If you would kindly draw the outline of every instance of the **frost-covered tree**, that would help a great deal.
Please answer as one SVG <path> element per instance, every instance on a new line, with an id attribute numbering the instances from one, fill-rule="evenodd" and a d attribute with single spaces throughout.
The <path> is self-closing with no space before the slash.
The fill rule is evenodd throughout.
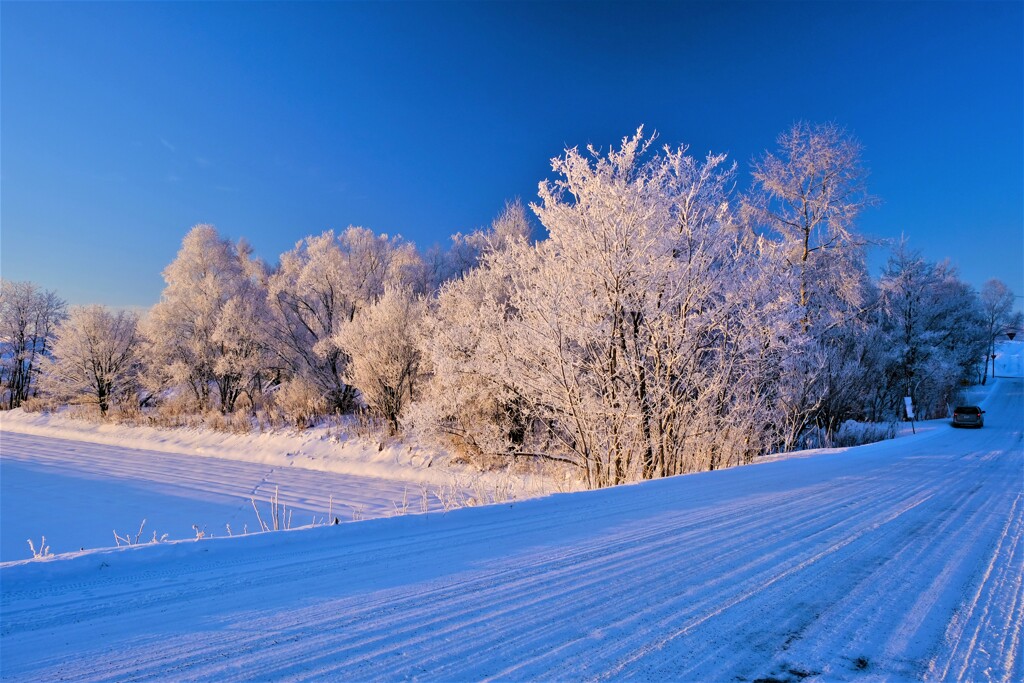
<path id="1" fill-rule="evenodd" d="M 418 344 L 419 325 L 423 316 L 424 302 L 407 287 L 389 286 L 376 302 L 360 310 L 336 335 L 335 342 L 350 359 L 344 375 L 349 384 L 358 388 L 369 406 L 388 421 L 392 434 L 398 432 L 403 411 L 414 398 L 420 372 L 421 356 Z"/>
<path id="2" fill-rule="evenodd" d="M 856 217 L 875 200 L 867 193 L 860 144 L 835 124 L 797 124 L 778 138 L 779 152 L 766 154 L 753 165 L 754 186 L 745 206 L 745 215 L 762 239 L 759 246 L 766 268 L 776 272 L 774 290 L 780 306 L 774 324 L 778 339 L 788 347 L 782 352 L 777 401 L 783 409 L 780 448 L 793 448 L 801 434 L 814 427 L 830 430 L 846 413 L 833 399 L 849 383 L 856 364 L 856 348 L 848 343 L 862 312 L 867 278 L 863 252 L 865 241 L 856 231 Z"/>
<path id="3" fill-rule="evenodd" d="M 984 319 L 985 333 L 989 340 L 989 348 L 987 355 L 992 365 L 992 375 L 995 375 L 995 343 L 997 338 L 1009 331 L 1014 331 L 1020 325 L 1013 311 L 1013 292 L 1005 283 L 997 279 L 990 279 L 982 286 L 980 297 Z M 988 361 L 986 363 L 982 379 L 982 384 L 986 382 L 988 374 Z"/>
<path id="4" fill-rule="evenodd" d="M 861 164 L 861 145 L 837 125 L 798 123 L 778 138 L 778 153 L 768 152 L 753 165 L 754 190 L 747 207 L 755 223 L 782 246 L 779 255 L 791 276 L 788 294 L 798 311 L 803 329 L 817 336 L 832 326 L 848 318 L 851 310 L 858 310 L 862 298 L 863 260 L 862 248 L 866 242 L 855 230 L 856 218 L 875 201 L 866 191 L 866 171 Z"/>
<path id="5" fill-rule="evenodd" d="M 246 244 L 236 245 L 220 237 L 213 226 L 197 225 L 186 235 L 176 258 L 163 272 L 166 284 L 161 299 L 140 326 L 147 340 L 145 381 L 151 389 L 180 388 L 188 391 L 201 411 L 216 405 L 223 413 L 231 412 L 241 393 L 258 391 L 260 366 L 267 343 L 263 308 L 266 295 L 262 265 L 252 257 Z"/>
<path id="6" fill-rule="evenodd" d="M 961 385 L 970 381 L 986 347 L 980 303 L 974 291 L 959 279 L 955 270 L 947 264 L 935 264 L 924 259 L 919 252 L 910 249 L 904 241 L 897 246 L 885 267 L 879 282 L 879 302 L 878 323 L 881 334 L 874 338 L 881 349 L 872 357 L 875 364 L 872 374 L 877 383 L 876 398 L 885 417 L 898 417 L 904 395 L 912 397 L 918 412 L 925 417 L 942 416 Z"/>
<path id="7" fill-rule="evenodd" d="M 8 409 L 17 407 L 35 393 L 40 361 L 47 355 L 57 326 L 66 315 L 66 303 L 52 291 L 41 290 L 38 286 L 30 282 L 17 282 L 0 279 L 0 392 L 0 405 Z"/>
<path id="8" fill-rule="evenodd" d="M 508 313 L 508 281 L 485 261 L 483 265 L 472 268 L 462 277 L 448 282 L 442 286 L 434 306 L 425 314 L 420 337 L 421 351 L 429 371 L 424 389 L 414 410 L 413 421 L 418 432 L 427 435 L 442 434 L 473 455 L 518 455 L 523 453 L 529 421 L 525 402 L 512 385 L 507 364 L 507 352 L 500 335 Z"/>
<path id="9" fill-rule="evenodd" d="M 741 234 L 732 226 L 728 197 L 733 173 L 721 155 L 695 161 L 681 148 L 654 154 L 642 130 L 606 153 L 571 149 L 551 163 L 560 179 L 540 184 L 541 204 L 531 205 L 550 237 L 532 246 L 521 242 L 494 254 L 486 263 L 508 286 L 507 312 L 501 322 L 497 341 L 511 386 L 561 449 L 549 449 L 578 465 L 591 487 L 731 463 L 738 454 L 731 434 L 717 441 L 714 427 L 736 408 L 735 395 L 724 389 L 732 360 L 722 351 L 728 324 L 728 289 Z"/>
<path id="10" fill-rule="evenodd" d="M 507 202 L 501 214 L 493 220 L 488 230 L 481 229 L 465 235 L 457 233 L 451 237 L 452 245 L 445 257 L 445 280 L 458 279 L 463 277 L 471 270 L 477 267 L 488 253 L 503 250 L 513 243 L 530 240 L 531 228 L 525 207 L 519 199 L 511 202 Z"/>
<path id="11" fill-rule="evenodd" d="M 531 420 L 527 413 L 527 404 L 511 385 L 499 337 L 502 321 L 508 311 L 508 281 L 488 261 L 514 244 L 526 244 L 532 232 L 525 208 L 519 200 L 508 203 L 487 229 L 452 237 L 452 249 L 445 254 L 445 276 L 434 305 L 425 316 L 422 327 L 421 350 L 429 371 L 412 419 L 418 433 L 430 435 L 442 434 L 473 455 L 522 455 Z"/>
<path id="12" fill-rule="evenodd" d="M 218 348 L 213 370 L 219 390 L 219 401 L 225 413 L 233 411 L 236 403 L 244 392 L 254 399 L 261 395 L 272 374 L 273 358 L 269 350 L 270 341 L 266 331 L 267 321 L 265 291 L 253 282 L 238 293 L 227 300 L 222 308 L 211 338 Z"/>
<path id="13" fill-rule="evenodd" d="M 51 352 L 51 357 L 44 361 L 41 385 L 44 391 L 63 401 L 78 402 L 96 405 L 103 416 L 115 401 L 134 400 L 140 362 L 139 355 L 140 339 L 137 327 L 138 316 L 132 312 L 120 311 L 114 312 L 100 306 L 73 307 L 68 317 L 57 329 Z"/>
<path id="14" fill-rule="evenodd" d="M 389 286 L 411 288 L 422 280 L 423 263 L 413 245 L 400 238 L 374 234 L 365 228 L 351 227 L 339 235 L 331 231 L 302 240 L 290 251 L 281 256 L 280 265 L 270 277 L 268 296 L 275 349 L 290 373 L 303 378 L 321 391 L 329 410 L 342 412 L 351 409 L 356 391 L 345 379 L 349 358 L 335 340 L 343 327 L 351 322 L 359 311 L 377 301 Z"/>

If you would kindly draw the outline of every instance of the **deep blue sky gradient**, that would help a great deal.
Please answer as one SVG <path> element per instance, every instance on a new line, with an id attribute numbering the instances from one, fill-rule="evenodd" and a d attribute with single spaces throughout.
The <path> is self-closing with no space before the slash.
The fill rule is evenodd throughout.
<path id="1" fill-rule="evenodd" d="M 549 161 L 567 146 L 614 143 L 643 123 L 666 143 L 688 143 L 696 156 L 725 150 L 738 162 L 745 187 L 751 158 L 774 146 L 775 137 L 797 120 L 838 122 L 864 144 L 871 191 L 884 202 L 863 217 L 861 230 L 878 237 L 905 235 L 931 259 L 951 258 L 974 285 L 996 276 L 1024 295 L 1024 7 L 1023 3 L 673 3 L 669 4 L 517 3 L 3 3 L 0 12 L 0 273 L 4 278 L 35 281 L 74 302 L 147 307 L 159 298 L 162 271 L 191 225 L 207 221 L 231 238 L 245 237 L 269 263 L 303 236 L 353 224 L 407 237 L 423 248 L 489 222 L 508 198 L 535 199 L 537 182 L 551 176 Z"/>

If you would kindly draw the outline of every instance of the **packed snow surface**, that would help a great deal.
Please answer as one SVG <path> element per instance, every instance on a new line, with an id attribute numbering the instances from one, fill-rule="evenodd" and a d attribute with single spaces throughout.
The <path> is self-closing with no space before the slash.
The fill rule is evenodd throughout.
<path id="1" fill-rule="evenodd" d="M 867 446 L 586 493 L 563 494 L 522 502 L 284 532 L 77 553 L 43 561 L 20 561 L 1 564 L 2 602 L 0 645 L 3 678 L 14 680 L 305 680 L 649 679 L 654 680 L 842 680 L 853 679 L 1024 680 L 1022 649 L 1024 537 L 1024 381 L 1004 378 L 991 385 L 984 430 L 955 430 L 943 423 L 913 436 Z"/>

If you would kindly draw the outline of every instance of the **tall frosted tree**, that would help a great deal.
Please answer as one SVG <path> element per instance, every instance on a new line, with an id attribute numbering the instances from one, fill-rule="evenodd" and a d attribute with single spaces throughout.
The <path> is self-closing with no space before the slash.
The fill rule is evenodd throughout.
<path id="1" fill-rule="evenodd" d="M 106 415 L 110 407 L 117 401 L 134 401 L 140 363 L 139 353 L 140 339 L 137 327 L 138 315 L 125 311 L 114 312 L 100 306 L 74 307 L 57 329 L 50 357 L 44 361 L 41 384 L 44 391 L 63 401 L 96 405 L 102 415 Z"/>
<path id="2" fill-rule="evenodd" d="M 507 313 L 499 323 L 497 346 L 503 350 L 509 381 L 550 436 L 560 442 L 563 456 L 578 465 L 591 487 L 725 464 L 738 453 L 714 442 L 712 426 L 737 407 L 725 385 L 730 361 L 722 351 L 731 275 L 739 245 L 739 233 L 732 224 L 729 199 L 733 171 L 722 156 L 711 155 L 701 162 L 685 155 L 685 147 L 656 154 L 641 130 L 607 152 L 571 149 L 551 163 L 559 179 L 540 184 L 540 203 L 532 206 L 550 237 L 532 246 L 521 242 L 494 254 L 486 263 L 508 283 Z"/>
<path id="3" fill-rule="evenodd" d="M 1012 291 L 1003 281 L 996 279 L 989 279 L 982 287 L 980 296 L 984 321 L 985 333 L 989 341 L 989 348 L 987 352 L 987 360 L 991 362 L 993 377 L 995 373 L 995 344 L 998 338 L 1004 335 L 1009 331 L 1017 331 L 1021 324 L 1020 314 L 1014 315 L 1013 308 L 1014 295 Z M 988 362 L 986 362 L 982 380 L 983 385 L 988 377 Z"/>
<path id="4" fill-rule="evenodd" d="M 35 393 L 40 362 L 49 352 L 57 325 L 66 317 L 66 303 L 54 292 L 41 289 L 31 282 L 17 282 L 0 279 L 0 386 L 2 390 L 0 405 L 8 409 L 17 407 Z"/>
<path id="5" fill-rule="evenodd" d="M 335 341 L 350 359 L 346 369 L 346 378 L 352 386 L 357 386 L 370 407 L 388 421 L 392 435 L 398 432 L 403 412 L 415 396 L 420 374 L 421 353 L 417 343 L 425 303 L 407 287 L 389 286 L 376 302 L 361 309 L 347 325 L 343 326 Z"/>
<path id="6" fill-rule="evenodd" d="M 903 396 L 911 396 L 919 414 L 925 417 L 943 416 L 962 385 L 972 381 L 986 348 L 982 308 L 976 293 L 960 279 L 955 269 L 947 263 L 930 263 L 903 241 L 895 248 L 884 269 L 878 284 L 879 294 L 878 324 L 882 333 L 877 342 L 881 349 L 871 369 L 886 418 L 899 416 Z"/>
<path id="7" fill-rule="evenodd" d="M 461 276 L 445 282 L 423 320 L 420 344 L 426 370 L 426 385 L 414 410 L 414 423 L 418 432 L 433 435 L 440 433 L 474 456 L 517 456 L 523 453 L 530 421 L 527 404 L 512 382 L 508 365 L 508 350 L 501 337 L 504 321 L 509 314 L 509 279 L 494 263 L 497 254 L 517 245 L 526 245 L 528 231 L 519 229 L 498 240 L 481 239 L 482 249 L 465 263 L 467 269 Z M 517 209 L 515 222 L 521 226 L 528 225 Z"/>
<path id="8" fill-rule="evenodd" d="M 211 225 L 196 225 L 185 237 L 176 258 L 163 272 L 166 285 L 160 300 L 143 322 L 142 329 L 147 341 L 147 382 L 151 389 L 180 388 L 189 392 L 200 410 L 216 407 L 223 412 L 231 412 L 240 394 L 258 389 L 267 341 L 265 330 L 265 288 L 262 265 L 252 259 L 248 248 L 221 238 Z"/>
<path id="9" fill-rule="evenodd" d="M 866 191 L 866 171 L 861 163 L 861 145 L 843 129 L 833 124 L 798 123 L 778 137 L 778 152 L 767 152 L 753 166 L 754 188 L 747 208 L 756 225 L 782 247 L 779 254 L 790 277 L 789 294 L 803 330 L 818 335 L 847 318 L 861 304 L 862 292 L 864 239 L 856 231 L 856 220 L 862 211 L 876 201 Z"/>
<path id="10" fill-rule="evenodd" d="M 832 399 L 852 382 L 857 367 L 855 347 L 849 343 L 863 308 L 866 277 L 863 249 L 866 241 L 856 231 L 856 218 L 875 201 L 867 192 L 860 144 L 843 129 L 833 124 L 798 123 L 778 138 L 778 151 L 765 153 L 753 166 L 754 185 L 744 208 L 746 218 L 761 239 L 760 249 L 765 268 L 775 272 L 775 292 L 780 311 L 773 325 L 787 348 L 782 353 L 776 402 L 782 407 L 780 436 L 781 448 L 794 448 L 800 435 L 813 426 L 830 430 L 847 414 Z"/>

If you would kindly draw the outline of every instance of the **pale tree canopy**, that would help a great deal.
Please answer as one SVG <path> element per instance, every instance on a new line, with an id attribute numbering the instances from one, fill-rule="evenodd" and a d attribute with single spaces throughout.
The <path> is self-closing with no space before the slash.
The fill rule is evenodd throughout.
<path id="1" fill-rule="evenodd" d="M 340 234 L 329 231 L 302 240 L 290 251 L 282 255 L 279 266 L 269 279 L 268 298 L 275 349 L 290 372 L 318 388 L 331 411 L 346 411 L 352 407 L 356 392 L 345 379 L 349 358 L 336 341 L 336 337 L 356 316 L 359 311 L 375 303 L 389 287 L 414 287 L 421 279 L 423 264 L 413 245 L 397 237 L 377 235 L 363 228 L 351 227 Z"/>
<path id="2" fill-rule="evenodd" d="M 221 412 L 230 412 L 241 392 L 255 390 L 260 380 L 256 374 L 259 358 L 267 344 L 263 313 L 265 273 L 261 263 L 251 257 L 247 244 L 236 245 L 221 238 L 212 225 L 197 225 L 186 235 L 176 258 L 164 271 L 165 287 L 160 302 L 154 306 L 142 326 L 150 359 L 150 370 L 145 379 L 153 390 L 178 387 L 188 390 L 202 410 L 211 406 L 211 392 L 215 392 Z"/>
<path id="3" fill-rule="evenodd" d="M 862 146 L 843 129 L 831 123 L 813 125 L 801 122 L 779 136 L 777 153 L 767 152 L 753 165 L 754 191 L 747 207 L 748 218 L 782 246 L 779 255 L 794 281 L 789 291 L 800 313 L 803 329 L 817 334 L 848 318 L 861 304 L 862 294 L 864 238 L 856 232 L 855 225 L 858 216 L 876 201 L 866 190 L 867 173 L 861 162 Z"/>
<path id="4" fill-rule="evenodd" d="M 2 405 L 7 408 L 15 408 L 35 393 L 40 361 L 47 355 L 57 326 L 66 315 L 66 303 L 54 292 L 41 289 L 32 282 L 17 282 L 0 279 L 0 387 L 2 391 Z"/>
<path id="5" fill-rule="evenodd" d="M 103 416 L 115 401 L 134 400 L 140 361 L 139 352 L 138 315 L 125 311 L 114 312 L 100 306 L 73 307 L 69 316 L 58 328 L 52 351 L 52 356 L 44 363 L 42 384 L 46 392 L 63 400 L 95 404 Z"/>
<path id="6" fill-rule="evenodd" d="M 335 341 L 350 358 L 346 371 L 346 381 L 358 388 L 368 405 L 388 421 L 392 434 L 397 433 L 403 411 L 414 398 L 419 378 L 421 355 L 417 341 L 425 303 L 407 287 L 389 286 L 377 302 L 361 310 L 337 335 Z"/>

